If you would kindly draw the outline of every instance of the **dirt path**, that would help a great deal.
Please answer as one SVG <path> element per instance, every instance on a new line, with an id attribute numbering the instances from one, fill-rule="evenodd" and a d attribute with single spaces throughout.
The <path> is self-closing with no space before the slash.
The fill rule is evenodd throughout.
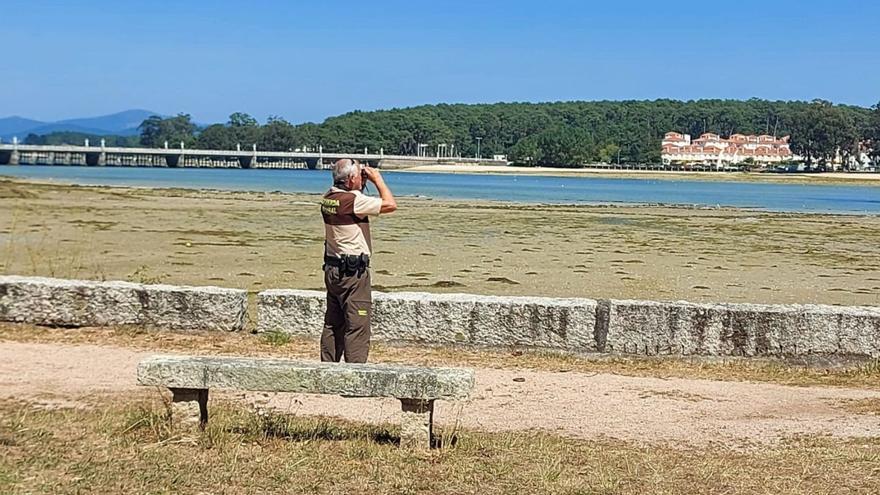
<path id="1" fill-rule="evenodd" d="M 880 392 L 851 389 L 790 387 L 781 385 L 682 379 L 666 379 L 594 374 L 478 369 L 474 398 L 462 407 L 440 402 L 436 415 L 440 424 L 450 424 L 459 419 L 465 427 L 494 431 L 537 429 L 579 438 L 610 438 L 641 442 L 668 442 L 691 445 L 717 444 L 740 449 L 797 435 L 828 435 L 838 437 L 880 437 L 880 415 L 858 414 L 847 408 L 847 403 L 863 400 L 880 400 Z M 106 346 L 41 344 L 1 342 L 0 347 L 0 398 L 12 398 L 64 405 L 86 402 L 91 396 L 135 390 L 135 370 L 138 360 L 153 353 Z M 398 401 L 284 394 L 249 394 L 246 398 L 295 413 L 331 415 L 359 421 L 394 421 L 399 408 Z"/>

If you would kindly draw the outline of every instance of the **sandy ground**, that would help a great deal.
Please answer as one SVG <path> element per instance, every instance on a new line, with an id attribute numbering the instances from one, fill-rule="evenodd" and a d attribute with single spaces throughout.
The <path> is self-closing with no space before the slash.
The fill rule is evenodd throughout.
<path id="1" fill-rule="evenodd" d="M 537 296 L 774 303 L 818 303 L 852 305 L 880 305 L 880 217 L 782 214 L 728 209 L 645 207 L 523 205 L 497 202 L 449 201 L 403 198 L 398 212 L 374 221 L 373 288 L 389 291 L 418 291 Z M 85 187 L 0 181 L 0 273 L 75 278 L 233 287 L 257 291 L 269 288 L 324 289 L 320 269 L 324 233 L 315 195 Z"/>
<path id="2" fill-rule="evenodd" d="M 401 171 L 437 173 L 487 174 L 561 176 L 582 176 L 620 178 L 668 179 L 672 180 L 686 178 L 690 180 L 763 182 L 796 183 L 825 183 L 830 182 L 880 186 L 880 173 L 852 173 L 840 172 L 818 173 L 788 173 L 784 174 L 727 172 L 728 173 L 687 171 L 624 170 L 606 169 L 573 169 L 538 167 L 524 167 L 485 165 L 453 164 L 443 164 L 439 165 L 428 165 L 406 168 Z"/>
<path id="3" fill-rule="evenodd" d="M 880 434 L 880 416 L 856 413 L 846 406 L 854 401 L 880 398 L 880 392 L 853 389 L 807 388 L 765 384 L 700 380 L 627 377 L 617 375 L 478 369 L 474 397 L 464 404 L 439 403 L 435 414 L 440 425 L 452 426 L 457 422 L 466 427 L 487 431 L 543 430 L 560 435 L 586 439 L 609 438 L 629 441 L 697 446 L 713 444 L 738 449 L 779 441 L 799 435 L 826 435 L 836 437 L 875 437 Z M 150 353 L 105 346 L 0 342 L 0 398 L 23 399 L 54 406 L 88 404 L 90 398 L 110 394 L 124 394 L 136 389 L 136 362 Z M 400 408 L 397 400 L 355 399 L 312 395 L 219 393 L 211 397 L 244 397 L 249 401 L 296 414 L 333 416 L 365 422 L 395 421 Z"/>

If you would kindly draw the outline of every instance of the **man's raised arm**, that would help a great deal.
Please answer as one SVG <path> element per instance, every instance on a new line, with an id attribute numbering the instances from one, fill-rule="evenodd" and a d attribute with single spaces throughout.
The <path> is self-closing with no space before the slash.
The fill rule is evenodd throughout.
<path id="1" fill-rule="evenodd" d="M 391 191 L 386 184 L 381 174 L 377 168 L 367 167 L 364 170 L 367 179 L 374 183 L 382 201 L 380 212 L 381 214 L 394 212 L 397 208 L 397 203 Z"/>

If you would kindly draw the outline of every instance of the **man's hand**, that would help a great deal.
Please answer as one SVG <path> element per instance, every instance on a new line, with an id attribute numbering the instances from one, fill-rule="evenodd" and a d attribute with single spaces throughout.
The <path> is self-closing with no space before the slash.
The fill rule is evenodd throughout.
<path id="1" fill-rule="evenodd" d="M 377 168 L 369 167 L 364 167 L 363 172 L 366 178 L 371 182 L 377 185 L 377 181 L 382 180 L 382 176 Z"/>

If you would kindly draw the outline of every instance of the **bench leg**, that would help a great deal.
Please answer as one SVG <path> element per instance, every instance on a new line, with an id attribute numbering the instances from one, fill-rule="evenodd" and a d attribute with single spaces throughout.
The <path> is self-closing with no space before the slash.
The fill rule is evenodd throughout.
<path id="1" fill-rule="evenodd" d="M 188 432 L 196 432 L 205 428 L 208 420 L 208 412 L 207 408 L 208 394 L 208 389 L 169 388 L 172 392 L 171 415 L 171 424 L 173 429 L 178 429 Z"/>
<path id="2" fill-rule="evenodd" d="M 400 446 L 404 448 L 430 449 L 431 445 L 433 418 L 434 400 L 400 399 L 402 408 L 401 423 Z"/>

